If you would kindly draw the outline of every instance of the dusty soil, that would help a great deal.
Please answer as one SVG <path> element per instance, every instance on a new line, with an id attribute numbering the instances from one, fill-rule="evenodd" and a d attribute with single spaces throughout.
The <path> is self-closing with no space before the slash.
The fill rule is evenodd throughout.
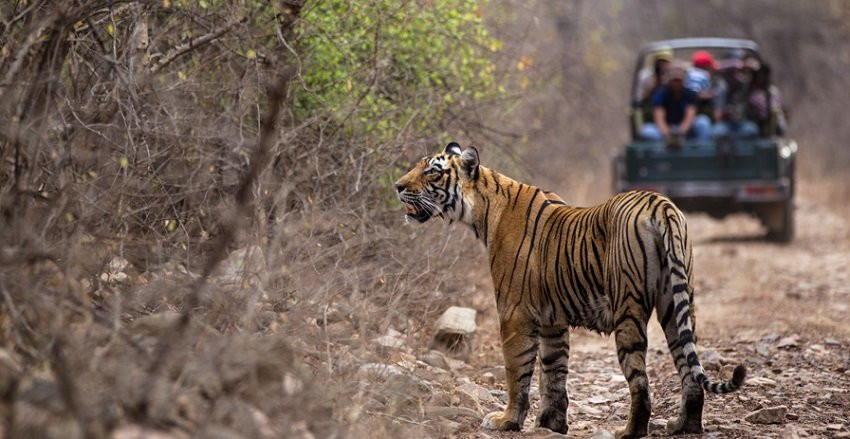
<path id="1" fill-rule="evenodd" d="M 718 221 L 699 215 L 689 215 L 689 228 L 695 240 L 697 323 L 702 362 L 712 376 L 728 378 L 735 364 L 745 364 L 749 371 L 747 384 L 737 393 L 723 396 L 707 395 L 704 418 L 706 437 L 850 437 L 850 233 L 850 222 L 822 206 L 800 201 L 797 218 L 797 238 L 791 245 L 780 245 L 762 241 L 759 222 L 742 215 Z M 609 437 L 607 433 L 623 426 L 628 412 L 628 388 L 618 368 L 612 339 L 576 330 L 571 335 L 569 437 Z M 496 314 L 483 284 L 477 301 L 479 330 L 477 352 L 469 364 L 459 369 L 458 384 L 470 380 L 490 390 L 496 398 L 480 400 L 475 409 L 485 413 L 498 408 L 504 396 L 503 370 L 496 329 Z M 653 411 L 650 429 L 652 436 L 664 436 L 664 421 L 676 413 L 679 399 L 678 379 L 659 326 L 653 317 L 649 331 L 648 367 L 652 391 Z M 441 435 L 468 438 L 560 437 L 547 430 L 533 430 L 537 409 L 536 388 L 532 389 L 533 406 L 522 433 L 498 433 L 480 430 L 477 418 L 443 418 Z M 744 419 L 751 411 L 785 405 L 788 414 L 776 424 L 754 424 Z"/>

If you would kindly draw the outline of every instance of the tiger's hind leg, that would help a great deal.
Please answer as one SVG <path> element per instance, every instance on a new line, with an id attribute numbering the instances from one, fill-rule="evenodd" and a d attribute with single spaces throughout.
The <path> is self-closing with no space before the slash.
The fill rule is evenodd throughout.
<path id="1" fill-rule="evenodd" d="M 569 345 L 569 332 L 564 328 L 542 328 L 540 332 L 540 354 L 541 370 L 539 376 L 539 386 L 542 397 L 541 410 L 538 416 L 536 426 L 543 427 L 559 433 L 566 434 L 568 430 L 567 413 L 569 402 L 566 384 L 568 373 Z"/>
<path id="2" fill-rule="evenodd" d="M 647 319 L 643 312 L 639 310 L 639 306 L 633 304 L 632 310 L 625 304 L 626 310 L 616 319 L 615 336 L 618 358 L 622 371 L 628 382 L 630 394 L 630 412 L 626 427 L 616 432 L 615 438 L 638 438 L 646 435 L 651 411 L 651 405 L 648 380 L 646 369 L 646 353 L 647 349 L 646 326 Z"/>
<path id="3" fill-rule="evenodd" d="M 678 416 L 668 420 L 667 427 L 668 434 L 702 433 L 702 418 L 704 399 L 704 390 L 693 378 L 680 342 L 678 326 L 680 320 L 685 318 L 693 319 L 692 313 L 684 310 L 685 305 L 680 302 L 678 308 L 674 303 L 673 298 L 669 295 L 658 303 L 656 310 L 659 321 L 664 331 L 673 360 L 680 377 L 682 386 L 682 396 Z M 689 302 L 688 298 L 681 294 L 682 299 Z M 693 307 L 688 307 L 691 311 Z"/>

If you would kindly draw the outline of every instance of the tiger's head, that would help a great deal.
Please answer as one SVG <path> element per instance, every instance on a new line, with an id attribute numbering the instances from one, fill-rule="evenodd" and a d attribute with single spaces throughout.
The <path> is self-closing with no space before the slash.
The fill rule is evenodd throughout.
<path id="1" fill-rule="evenodd" d="M 470 222 L 475 184 L 480 172 L 478 150 L 472 147 L 462 151 L 459 144 L 451 141 L 441 153 L 424 157 L 406 174 L 395 183 L 399 198 L 406 209 L 405 218 L 423 223 L 435 216 L 452 221 Z"/>

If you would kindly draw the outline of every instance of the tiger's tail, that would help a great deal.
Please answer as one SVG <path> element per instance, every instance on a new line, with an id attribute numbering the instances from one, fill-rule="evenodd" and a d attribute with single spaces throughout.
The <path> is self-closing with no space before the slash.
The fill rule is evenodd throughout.
<path id="1" fill-rule="evenodd" d="M 735 367 L 731 380 L 719 382 L 712 381 L 707 375 L 698 358 L 693 330 L 687 263 L 690 257 L 690 245 L 687 241 L 685 217 L 671 202 L 663 217 L 665 223 L 661 229 L 666 231 L 661 238 L 662 244 L 668 259 L 668 264 L 671 275 L 671 282 L 673 301 L 673 317 L 677 325 L 678 335 L 678 346 L 682 347 L 692 378 L 706 391 L 717 394 L 723 394 L 738 390 L 744 382 L 747 372 L 745 366 L 739 365 Z"/>

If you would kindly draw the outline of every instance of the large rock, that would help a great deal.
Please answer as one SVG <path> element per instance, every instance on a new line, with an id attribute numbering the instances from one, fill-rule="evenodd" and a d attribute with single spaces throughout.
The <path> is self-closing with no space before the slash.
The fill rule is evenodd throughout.
<path id="1" fill-rule="evenodd" d="M 445 311 L 440 317 L 435 324 L 434 335 L 431 345 L 432 349 L 436 349 L 445 352 L 450 355 L 460 358 L 468 358 L 472 348 L 473 337 L 476 330 L 476 322 L 475 324 L 476 313 L 475 309 L 452 306 Z"/>
<path id="2" fill-rule="evenodd" d="M 747 415 L 744 419 L 750 423 L 759 424 L 780 424 L 785 422 L 785 417 L 787 413 L 787 406 L 778 406 L 776 407 L 764 408 L 753 412 Z"/>

